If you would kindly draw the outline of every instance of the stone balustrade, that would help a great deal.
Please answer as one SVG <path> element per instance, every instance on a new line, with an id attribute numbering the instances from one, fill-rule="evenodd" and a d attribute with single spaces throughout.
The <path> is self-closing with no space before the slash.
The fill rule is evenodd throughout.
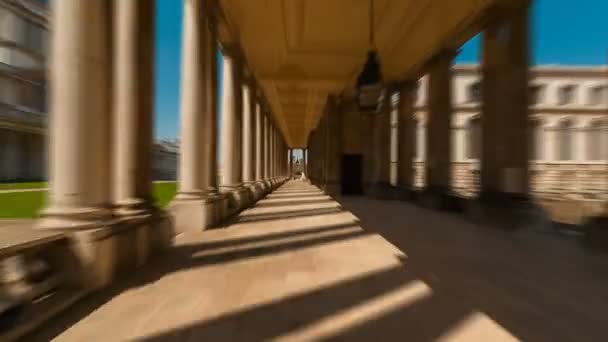
<path id="1" fill-rule="evenodd" d="M 31 331 L 50 318 L 69 306 L 85 294 L 85 289 L 76 284 L 73 273 L 70 242 L 65 234 L 54 232 L 43 232 L 19 225 L 0 228 L 0 341 L 13 341 Z"/>

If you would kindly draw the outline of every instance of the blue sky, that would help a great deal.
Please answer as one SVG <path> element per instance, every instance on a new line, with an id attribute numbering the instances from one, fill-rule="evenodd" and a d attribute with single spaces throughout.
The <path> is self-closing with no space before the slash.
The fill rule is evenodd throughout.
<path id="1" fill-rule="evenodd" d="M 608 63 L 608 26 L 607 22 L 608 0 L 536 0 L 532 13 L 532 30 L 533 62 L 537 64 L 558 64 L 595 65 Z M 164 139 L 177 137 L 179 128 L 179 86 L 181 57 L 182 1 L 170 0 L 157 0 L 156 87 L 156 137 Z M 455 62 L 469 63 L 478 61 L 480 42 L 478 36 L 466 44 Z"/>

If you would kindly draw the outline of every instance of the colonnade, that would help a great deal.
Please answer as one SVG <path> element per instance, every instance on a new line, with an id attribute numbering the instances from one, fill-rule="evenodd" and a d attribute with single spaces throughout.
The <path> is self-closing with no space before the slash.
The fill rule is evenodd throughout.
<path id="1" fill-rule="evenodd" d="M 385 90 L 384 103 L 378 113 L 356 113 L 357 109 L 347 103 L 348 99 L 341 99 L 342 105 L 335 105 L 335 99 L 330 98 L 317 127 L 309 136 L 308 143 L 311 180 L 331 193 L 340 194 L 343 186 L 352 186 L 344 177 L 347 172 L 361 172 L 361 192 L 381 197 L 412 196 L 414 191 L 414 161 L 417 144 L 414 105 L 417 88 L 417 79 L 408 79 L 388 85 Z M 480 200 L 526 198 L 528 194 L 528 108 L 529 26 L 528 21 L 529 7 L 520 8 L 504 8 L 491 13 L 483 35 L 483 45 L 482 120 L 481 191 Z M 428 74 L 428 115 L 425 138 L 426 154 L 426 187 L 421 195 L 432 197 L 441 205 L 455 195 L 451 189 L 451 134 L 452 130 L 451 65 L 459 47 L 443 50 L 434 55 L 417 75 Z M 363 160 L 361 170 L 353 170 L 352 159 L 349 165 L 340 165 L 340 161 L 345 162 L 354 155 L 360 155 Z M 397 111 L 397 139 L 391 139 L 391 111 Z M 396 161 L 396 183 L 390 184 L 390 166 Z M 346 122 L 356 120 L 358 128 L 353 128 Z M 398 145 L 396 149 L 391 147 L 391 140 Z M 348 127 L 347 132 L 340 132 Z"/>
<path id="2" fill-rule="evenodd" d="M 110 280 L 112 266 L 122 265 L 121 259 L 135 259 L 137 264 L 143 263 L 151 253 L 166 246 L 176 232 L 200 230 L 214 225 L 252 204 L 285 180 L 287 175 L 287 145 L 254 79 L 247 71 L 238 47 L 219 44 L 212 2 L 197 0 L 184 0 L 183 53 L 181 88 L 181 142 L 178 193 L 169 209 L 170 215 L 156 206 L 152 188 L 152 165 L 154 114 L 154 59 L 155 5 L 153 1 L 62 0 L 53 2 L 52 15 L 53 34 L 51 46 L 50 85 L 49 165 L 50 193 L 48 205 L 41 213 L 38 229 L 52 229 L 72 233 L 81 243 L 81 259 L 95 269 L 93 283 L 100 284 Z M 221 131 L 218 132 L 218 47 L 223 54 L 222 110 Z M 131 239 L 132 248 L 121 249 L 111 248 L 118 240 Z M 218 157 L 218 142 L 222 148 Z"/>

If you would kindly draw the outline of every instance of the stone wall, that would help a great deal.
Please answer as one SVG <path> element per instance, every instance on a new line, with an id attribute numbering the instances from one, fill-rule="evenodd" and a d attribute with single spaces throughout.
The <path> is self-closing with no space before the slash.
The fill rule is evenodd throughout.
<path id="1" fill-rule="evenodd" d="M 608 164 L 603 163 L 591 164 L 551 163 L 531 162 L 530 167 L 530 186 L 532 195 L 555 194 L 579 194 L 589 198 L 608 199 Z M 465 197 L 474 196 L 480 191 L 480 174 L 477 162 L 470 161 L 466 162 L 452 162 L 452 187 L 455 192 Z M 417 188 L 423 188 L 425 183 L 424 161 L 416 161 L 415 166 L 415 184 Z"/>

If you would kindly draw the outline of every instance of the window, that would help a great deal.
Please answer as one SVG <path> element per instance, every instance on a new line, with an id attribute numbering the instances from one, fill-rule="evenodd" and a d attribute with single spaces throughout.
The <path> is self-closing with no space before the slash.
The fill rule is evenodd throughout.
<path id="1" fill-rule="evenodd" d="M 13 30 L 11 26 L 13 18 L 16 16 L 11 12 L 7 9 L 0 7 L 0 39 L 5 40 L 10 40 L 14 39 L 11 36 Z"/>
<path id="2" fill-rule="evenodd" d="M 575 100 L 575 92 L 577 88 L 575 85 L 568 85 L 561 87 L 559 90 L 558 96 L 558 100 L 560 105 L 573 104 Z"/>
<path id="3" fill-rule="evenodd" d="M 572 160 L 573 158 L 572 154 L 573 146 L 573 122 L 567 119 L 562 121 L 558 124 L 557 131 L 557 139 L 558 143 L 556 144 L 557 150 L 556 157 L 557 155 L 557 160 L 564 161 Z"/>
<path id="4" fill-rule="evenodd" d="M 587 146 L 587 159 L 594 161 L 604 160 L 608 159 L 608 120 L 594 120 L 591 124 L 589 129 L 587 133 L 587 140 L 586 138 Z"/>
<path id="5" fill-rule="evenodd" d="M 422 119 L 418 119 L 416 123 L 416 151 L 415 159 L 418 160 L 424 160 L 425 158 L 425 148 L 426 140 L 425 142 L 426 136 L 426 128 Z"/>
<path id="6" fill-rule="evenodd" d="M 531 119 L 529 124 L 528 131 L 529 152 L 529 156 L 531 160 L 542 160 L 544 156 L 543 150 L 544 146 L 543 144 L 544 136 L 544 132 L 541 120 L 535 119 Z"/>
<path id="7" fill-rule="evenodd" d="M 481 159 L 482 132 L 481 121 L 480 117 L 473 117 L 468 123 L 467 131 L 466 150 L 466 155 L 467 159 Z"/>
<path id="8" fill-rule="evenodd" d="M 607 99 L 608 87 L 606 86 L 597 86 L 592 88 L 591 88 L 589 92 L 589 105 L 600 105 L 606 103 L 608 103 L 606 100 Z"/>
<path id="9" fill-rule="evenodd" d="M 480 82 L 476 82 L 472 84 L 467 88 L 467 102 L 471 103 L 472 102 L 480 102 L 481 100 L 481 86 Z"/>
<path id="10" fill-rule="evenodd" d="M 542 103 L 543 102 L 545 86 L 543 85 L 534 85 L 530 87 L 530 104 L 533 105 L 537 105 Z"/>

